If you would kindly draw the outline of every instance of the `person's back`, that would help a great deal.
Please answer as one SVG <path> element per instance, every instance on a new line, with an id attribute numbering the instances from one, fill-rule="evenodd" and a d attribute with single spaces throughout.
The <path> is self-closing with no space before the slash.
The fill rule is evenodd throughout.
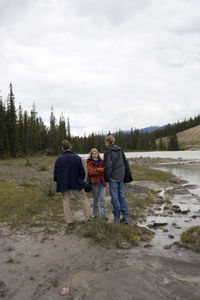
<path id="1" fill-rule="evenodd" d="M 84 185 L 85 171 L 80 157 L 72 152 L 71 150 L 67 150 L 58 158 L 55 164 L 54 177 L 54 179 L 57 183 L 57 192 L 63 192 L 67 190 L 73 189 L 76 190 L 80 190 L 84 188 Z"/>
<path id="2" fill-rule="evenodd" d="M 109 184 L 109 189 L 111 197 L 111 201 L 113 208 L 114 222 L 120 222 L 120 213 L 122 213 L 123 217 L 121 221 L 128 224 L 130 219 L 128 211 L 128 208 L 125 197 L 124 184 L 125 170 L 126 158 L 121 148 L 114 144 L 115 140 L 114 136 L 110 135 L 105 138 L 105 145 L 108 147 L 104 154 L 104 178 Z"/>
<path id="3" fill-rule="evenodd" d="M 63 196 L 64 219 L 68 226 L 74 226 L 73 218 L 70 205 L 71 197 L 72 194 L 78 200 L 82 206 L 86 220 L 88 219 L 91 213 L 90 205 L 84 190 L 85 183 L 84 182 L 85 174 L 85 170 L 83 166 L 81 158 L 75 154 L 71 151 L 72 147 L 70 143 L 66 140 L 62 141 L 61 147 L 63 154 L 56 160 L 54 170 L 54 180 L 57 184 L 57 192 L 62 192 Z"/>
<path id="4" fill-rule="evenodd" d="M 107 180 L 109 179 L 117 181 L 123 181 L 125 173 L 125 166 L 123 158 L 122 151 L 120 147 L 114 144 L 110 145 L 104 154 L 104 176 Z"/>

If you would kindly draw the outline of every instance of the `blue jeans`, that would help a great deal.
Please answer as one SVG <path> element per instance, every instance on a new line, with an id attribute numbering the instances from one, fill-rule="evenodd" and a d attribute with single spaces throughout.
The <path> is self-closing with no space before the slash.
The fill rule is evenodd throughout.
<path id="1" fill-rule="evenodd" d="M 105 186 L 101 183 L 96 183 L 98 184 L 92 184 L 92 188 L 93 202 L 93 212 L 94 216 L 106 217 L 106 209 L 105 211 L 106 202 L 105 200 L 106 190 Z M 100 201 L 100 215 L 99 213 L 99 209 L 98 204 Z"/>
<path id="2" fill-rule="evenodd" d="M 111 198 L 111 202 L 113 206 L 113 213 L 115 221 L 120 219 L 120 211 L 122 212 L 123 218 L 124 220 L 128 220 L 130 219 L 128 211 L 128 207 L 126 201 L 124 193 L 124 182 L 120 181 L 120 182 L 109 180 L 109 185 Z"/>

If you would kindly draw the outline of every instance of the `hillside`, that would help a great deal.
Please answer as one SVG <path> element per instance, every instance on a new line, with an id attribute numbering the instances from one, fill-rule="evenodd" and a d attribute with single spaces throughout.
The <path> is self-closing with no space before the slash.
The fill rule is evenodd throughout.
<path id="1" fill-rule="evenodd" d="M 185 130 L 181 132 L 177 133 L 178 141 L 181 149 L 200 149 L 200 125 L 199 125 L 192 128 Z"/>

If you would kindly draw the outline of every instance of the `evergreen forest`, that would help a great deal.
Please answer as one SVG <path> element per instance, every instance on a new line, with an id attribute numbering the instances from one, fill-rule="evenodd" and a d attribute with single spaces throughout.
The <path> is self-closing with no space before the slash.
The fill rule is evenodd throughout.
<path id="1" fill-rule="evenodd" d="M 36 110 L 35 104 L 34 103 L 30 112 L 23 111 L 21 104 L 17 109 L 15 106 L 15 98 L 13 90 L 12 83 L 9 84 L 9 93 L 5 103 L 0 95 L 0 158 L 16 157 L 29 155 L 39 153 L 50 155 L 56 155 L 60 154 L 60 145 L 62 140 L 67 139 L 72 143 L 73 151 L 77 153 L 89 153 L 91 148 L 95 147 L 101 152 L 105 152 L 105 145 L 104 140 L 106 136 L 102 133 L 93 133 L 87 136 L 73 136 L 71 133 L 70 122 L 68 117 L 66 122 L 62 113 L 57 124 L 52 107 L 50 113 L 50 119 L 49 126 L 46 126 Z M 124 132 L 120 130 L 114 134 L 116 139 L 116 144 L 123 148 L 124 151 L 134 151 L 179 150 L 177 135 L 178 132 L 200 125 L 200 115 L 197 116 L 174 124 L 168 124 L 159 129 L 149 132 L 142 132 L 138 129 L 131 128 L 129 132 Z"/>

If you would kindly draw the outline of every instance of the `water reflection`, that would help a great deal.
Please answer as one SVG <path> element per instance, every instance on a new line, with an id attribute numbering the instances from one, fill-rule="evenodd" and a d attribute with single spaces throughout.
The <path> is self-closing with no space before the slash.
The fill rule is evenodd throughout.
<path id="1" fill-rule="evenodd" d="M 187 180 L 189 184 L 191 184 L 200 185 L 200 165 L 196 165 L 178 164 L 161 164 L 163 165 L 150 166 L 153 168 L 173 173 L 175 175 L 179 178 L 184 179 L 182 180 Z M 200 188 L 194 189 L 195 195 L 197 191 L 199 196 L 200 194 Z"/>

